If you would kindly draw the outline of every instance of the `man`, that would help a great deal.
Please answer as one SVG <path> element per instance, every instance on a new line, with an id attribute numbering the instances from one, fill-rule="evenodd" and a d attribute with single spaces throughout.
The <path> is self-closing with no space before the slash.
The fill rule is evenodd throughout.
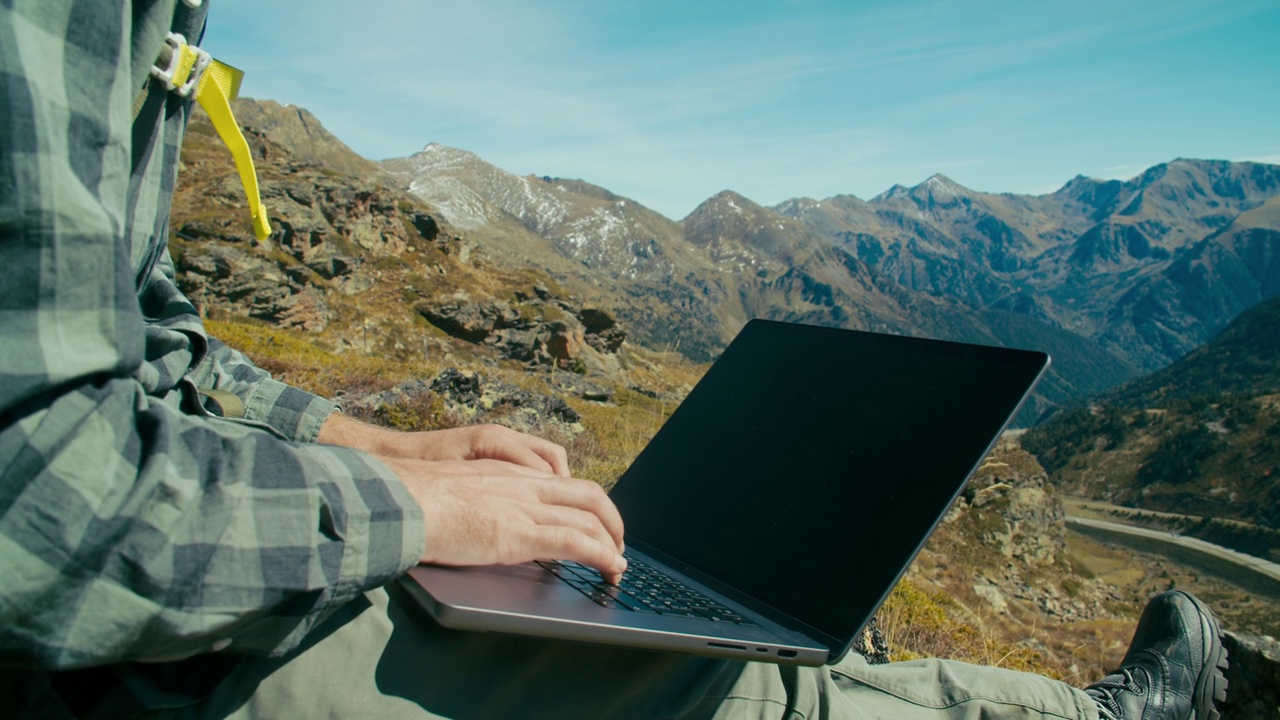
<path id="1" fill-rule="evenodd" d="M 199 0 L 137 0 L 116 5 L 98 0 L 5 0 L 0 3 L 0 100 L 5 112 L 0 138 L 0 605 L 0 705 L 23 717 L 712 717 L 912 717 L 997 715 L 1073 718 L 1216 717 L 1213 702 L 1226 658 L 1210 611 L 1184 592 L 1162 595 L 1147 608 L 1121 671 L 1085 691 L 1033 675 L 936 660 L 871 668 L 855 657 L 832 669 L 803 669 L 447 631 L 432 624 L 385 584 L 419 561 L 459 564 L 514 563 L 548 556 L 578 560 L 615 579 L 624 570 L 622 518 L 597 485 L 570 478 L 564 449 L 500 427 L 478 427 L 428 433 L 394 433 L 347 420 L 332 403 L 277 382 L 239 354 L 206 335 L 194 306 L 178 291 L 166 248 L 168 212 L 190 101 L 149 82 L 148 71 L 169 31 L 200 37 L 208 7 Z M 228 398 L 243 406 L 243 419 L 222 418 Z"/>

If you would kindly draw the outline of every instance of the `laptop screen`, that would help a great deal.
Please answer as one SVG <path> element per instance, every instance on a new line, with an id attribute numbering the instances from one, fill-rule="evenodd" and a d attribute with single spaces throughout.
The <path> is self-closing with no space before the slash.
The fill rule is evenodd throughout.
<path id="1" fill-rule="evenodd" d="M 848 641 L 886 594 L 1049 361 L 1042 353 L 756 320 L 744 328 L 619 481 L 612 494 L 631 536 L 829 635 Z"/>

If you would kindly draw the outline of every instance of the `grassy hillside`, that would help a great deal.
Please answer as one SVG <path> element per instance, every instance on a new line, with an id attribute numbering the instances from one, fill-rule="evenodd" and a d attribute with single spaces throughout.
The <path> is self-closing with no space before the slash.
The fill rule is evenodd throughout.
<path id="1" fill-rule="evenodd" d="M 1168 368 L 1098 398 L 1094 404 L 1064 412 L 1024 436 L 1024 446 L 1038 456 L 1057 482 L 1071 494 L 1123 505 L 1217 519 L 1229 519 L 1280 530 L 1280 299 L 1272 298 L 1247 311 L 1211 341 Z M 1207 522 L 1192 534 L 1222 538 L 1222 530 Z M 1227 543 L 1242 550 L 1249 543 L 1257 553 L 1256 538 L 1241 537 Z M 1271 536 L 1259 530 L 1259 538 Z"/>

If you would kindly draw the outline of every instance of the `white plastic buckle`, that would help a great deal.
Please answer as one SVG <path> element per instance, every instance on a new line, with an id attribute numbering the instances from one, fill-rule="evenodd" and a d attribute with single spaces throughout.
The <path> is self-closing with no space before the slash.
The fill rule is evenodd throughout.
<path id="1" fill-rule="evenodd" d="M 180 96 L 186 98 L 190 97 L 204 71 L 212 61 L 211 55 L 198 47 L 189 46 L 184 36 L 178 33 L 170 32 L 165 39 L 165 43 L 170 49 L 170 56 L 166 67 L 162 68 L 157 64 L 152 66 L 149 74 L 162 84 L 165 90 L 174 92 Z M 196 61 L 185 82 L 181 86 L 174 84 L 174 76 L 181 58 L 181 49 L 185 45 L 198 54 Z"/>

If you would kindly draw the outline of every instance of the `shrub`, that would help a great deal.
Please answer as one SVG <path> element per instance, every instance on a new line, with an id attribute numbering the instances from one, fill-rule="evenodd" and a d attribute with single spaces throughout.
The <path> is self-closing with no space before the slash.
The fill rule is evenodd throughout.
<path id="1" fill-rule="evenodd" d="M 1136 479 L 1139 486 L 1145 486 L 1157 483 L 1180 485 L 1193 481 L 1199 477 L 1206 461 L 1225 447 L 1225 443 L 1218 433 L 1198 421 L 1164 439 L 1159 447 L 1139 469 Z"/>

